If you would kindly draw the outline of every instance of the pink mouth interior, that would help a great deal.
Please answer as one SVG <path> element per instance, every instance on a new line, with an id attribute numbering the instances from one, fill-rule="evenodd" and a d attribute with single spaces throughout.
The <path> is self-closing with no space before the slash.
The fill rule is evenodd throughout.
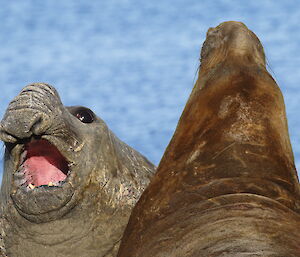
<path id="1" fill-rule="evenodd" d="M 26 158 L 24 163 L 24 167 L 26 180 L 28 185 L 31 184 L 35 186 L 48 185 L 51 183 L 56 183 L 65 180 L 69 169 L 68 164 L 64 157 L 61 154 L 56 147 L 51 144 L 46 140 L 35 140 L 25 145 L 25 149 L 27 152 Z"/>

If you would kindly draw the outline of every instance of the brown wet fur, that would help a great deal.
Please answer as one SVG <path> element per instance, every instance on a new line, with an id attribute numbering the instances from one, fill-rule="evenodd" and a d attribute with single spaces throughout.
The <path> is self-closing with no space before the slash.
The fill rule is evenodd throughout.
<path id="1" fill-rule="evenodd" d="M 208 31 L 207 38 L 202 49 L 199 77 L 182 114 L 173 137 L 164 154 L 153 180 L 143 194 L 133 211 L 123 237 L 118 257 L 157 257 L 236 256 L 259 256 L 300 257 L 300 196 L 299 185 L 289 138 L 283 97 L 276 83 L 266 69 L 264 51 L 257 37 L 244 24 L 236 22 L 226 22 Z"/>

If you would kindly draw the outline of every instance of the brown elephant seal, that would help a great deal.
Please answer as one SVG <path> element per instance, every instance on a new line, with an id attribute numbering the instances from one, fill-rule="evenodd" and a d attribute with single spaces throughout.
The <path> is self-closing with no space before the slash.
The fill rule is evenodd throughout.
<path id="1" fill-rule="evenodd" d="M 182 114 L 174 135 L 166 150 L 155 175 L 133 210 L 119 249 L 118 257 L 212 257 L 223 256 L 238 257 L 245 256 L 300 257 L 300 196 L 299 185 L 289 138 L 283 98 L 277 84 L 266 69 L 264 50 L 258 38 L 244 24 L 237 22 L 226 22 L 209 30 L 201 54 L 201 63 L 198 79 Z"/>
<path id="2" fill-rule="evenodd" d="M 116 256 L 118 246 L 133 206 L 148 183 L 154 171 L 154 166 L 144 157 L 136 151 L 118 139 L 108 128 L 104 122 L 89 109 L 80 106 L 64 107 L 57 92 L 52 86 L 45 84 L 35 84 L 25 87 L 17 97 L 10 103 L 1 123 L 0 137 L 5 143 L 4 173 L 1 190 L 1 242 L 1 256 L 16 257 L 42 257 L 73 256 L 83 257 Z"/>

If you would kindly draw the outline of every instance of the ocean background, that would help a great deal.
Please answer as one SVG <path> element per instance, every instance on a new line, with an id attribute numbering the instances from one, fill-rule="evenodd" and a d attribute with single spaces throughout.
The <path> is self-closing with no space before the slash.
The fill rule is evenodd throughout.
<path id="1" fill-rule="evenodd" d="M 34 82 L 46 82 L 56 87 L 65 105 L 83 105 L 90 108 L 107 123 L 111 130 L 121 139 L 139 151 L 157 165 L 172 136 L 178 120 L 196 79 L 200 50 L 208 28 L 216 26 L 223 21 L 232 20 L 242 21 L 259 37 L 265 48 L 269 70 L 280 86 L 285 99 L 290 134 L 297 167 L 300 168 L 300 121 L 299 117 L 300 99 L 300 2 L 296 0 L 283 1 L 259 0 L 254 1 L 228 0 L 153 0 L 149 1 L 127 0 L 104 0 L 100 1 L 70 0 L 59 1 L 55 0 L 21 0 L 8 1 L 0 0 L 0 116 L 2 117 L 7 106 L 25 85 Z"/>

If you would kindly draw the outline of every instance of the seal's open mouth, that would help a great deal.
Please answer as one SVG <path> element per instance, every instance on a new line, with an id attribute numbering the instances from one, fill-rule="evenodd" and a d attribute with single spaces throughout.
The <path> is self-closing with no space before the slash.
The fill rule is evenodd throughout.
<path id="1" fill-rule="evenodd" d="M 23 186 L 25 186 L 29 189 L 33 189 L 40 186 L 58 186 L 62 185 L 66 178 L 69 172 L 69 168 L 68 163 L 56 147 L 46 140 L 40 139 L 29 142 L 25 144 L 24 151 L 21 158 L 21 167 L 20 171 L 23 176 Z"/>
<path id="2" fill-rule="evenodd" d="M 73 185 L 76 181 L 72 172 L 71 165 L 67 158 L 63 156 L 56 144 L 52 144 L 52 138 L 49 142 L 47 139 L 39 137 L 33 137 L 22 141 L 11 150 L 11 156 L 16 166 L 16 170 L 13 174 L 11 196 L 15 206 L 20 214 L 27 219 L 34 222 L 44 222 L 52 219 L 56 219 L 58 215 L 62 215 L 72 208 L 76 202 L 76 198 L 73 198 L 76 189 Z"/>

